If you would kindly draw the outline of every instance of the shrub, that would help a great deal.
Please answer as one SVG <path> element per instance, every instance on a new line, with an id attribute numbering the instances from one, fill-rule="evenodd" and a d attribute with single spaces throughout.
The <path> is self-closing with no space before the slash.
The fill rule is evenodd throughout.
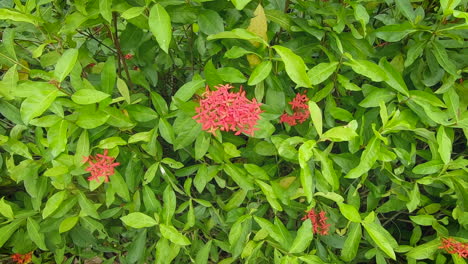
<path id="1" fill-rule="evenodd" d="M 0 72 L 0 263 L 71 263 L 89 261 L 115 263 L 465 263 L 468 251 L 468 175 L 466 154 L 468 123 L 466 74 L 467 64 L 467 1 L 415 1 L 405 0 L 355 1 L 223 0 L 208 1 L 109 1 L 15 1 L 0 1 Z"/>

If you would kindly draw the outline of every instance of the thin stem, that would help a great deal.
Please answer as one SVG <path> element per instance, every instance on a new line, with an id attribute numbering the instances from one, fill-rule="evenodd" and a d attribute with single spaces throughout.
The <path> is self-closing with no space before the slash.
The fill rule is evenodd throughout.
<path id="1" fill-rule="evenodd" d="M 113 12 L 113 19 L 114 31 L 115 29 L 113 40 L 114 40 L 114 44 L 117 50 L 117 53 L 119 61 L 119 69 L 120 67 L 120 61 L 123 65 L 124 71 L 125 71 L 130 88 L 132 91 L 134 87 L 130 76 L 127 63 L 121 50 L 121 47 L 119 42 L 118 35 L 117 19 L 118 14 L 117 12 Z"/>
<path id="2" fill-rule="evenodd" d="M 0 55 L 4 57 L 13 63 L 18 65 L 22 67 L 29 72 L 31 70 L 26 66 L 25 66 L 19 62 L 2 53 L 0 51 Z"/>
<path id="3" fill-rule="evenodd" d="M 118 53 L 115 50 L 104 43 L 100 40 L 98 39 L 93 35 L 89 33 L 85 32 L 83 32 L 77 29 L 77 32 L 84 36 L 85 36 L 92 39 L 96 41 L 101 45 L 107 48 L 114 53 Z"/>

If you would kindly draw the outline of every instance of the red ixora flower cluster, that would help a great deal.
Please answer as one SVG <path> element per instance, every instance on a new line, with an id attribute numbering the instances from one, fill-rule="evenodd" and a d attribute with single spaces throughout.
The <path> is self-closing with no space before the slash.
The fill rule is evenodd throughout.
<path id="1" fill-rule="evenodd" d="M 326 221 L 328 218 L 326 217 L 326 213 L 325 211 L 321 211 L 317 214 L 314 209 L 312 209 L 300 220 L 305 220 L 310 219 L 312 223 L 313 232 L 314 234 L 327 235 L 329 230 L 330 224 L 327 224 Z"/>
<path id="2" fill-rule="evenodd" d="M 280 118 L 280 122 L 282 123 L 286 123 L 291 126 L 297 125 L 302 123 L 308 119 L 310 115 L 309 108 L 307 103 L 310 99 L 304 94 L 297 93 L 296 97 L 290 102 L 289 103 L 294 113 L 291 115 L 284 113 Z"/>
<path id="3" fill-rule="evenodd" d="M 130 53 L 129 54 L 125 54 L 124 57 L 127 61 L 128 60 L 132 59 L 134 55 Z"/>
<path id="4" fill-rule="evenodd" d="M 26 264 L 31 262 L 32 260 L 32 253 L 34 252 L 30 252 L 26 254 L 22 254 L 16 253 L 12 255 L 11 254 L 11 258 L 14 262 L 22 264 Z"/>
<path id="5" fill-rule="evenodd" d="M 263 112 L 260 108 L 261 103 L 259 103 L 254 99 L 250 100 L 245 96 L 245 92 L 241 87 L 239 92 L 229 92 L 229 89 L 233 88 L 230 84 L 223 85 L 215 86 L 218 90 L 212 91 L 207 87 L 202 99 L 200 99 L 200 106 L 196 108 L 197 115 L 193 117 L 197 122 L 202 124 L 202 129 L 214 135 L 218 129 L 222 131 L 236 131 L 235 135 L 238 135 L 242 133 L 253 135 L 256 129 L 255 126 L 260 118 L 260 114 Z"/>
<path id="6" fill-rule="evenodd" d="M 99 181 L 99 177 L 105 177 L 104 181 L 107 182 L 109 181 L 109 176 L 114 175 L 114 167 L 120 165 L 120 163 L 114 163 L 115 158 L 113 157 L 107 156 L 109 150 L 104 150 L 104 154 L 98 154 L 95 156 L 84 157 L 83 162 L 88 162 L 89 166 L 85 169 L 92 174 L 88 179 L 89 181 L 94 180 Z"/>
<path id="7" fill-rule="evenodd" d="M 450 238 L 444 238 L 443 237 L 441 246 L 438 248 L 442 249 L 451 254 L 457 254 L 461 257 L 464 258 L 468 258 L 468 243 L 464 243 L 454 240 L 456 239 Z"/>

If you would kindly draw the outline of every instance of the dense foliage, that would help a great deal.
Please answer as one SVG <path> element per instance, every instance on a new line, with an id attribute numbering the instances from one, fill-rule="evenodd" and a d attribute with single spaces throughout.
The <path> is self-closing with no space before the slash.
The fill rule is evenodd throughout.
<path id="1" fill-rule="evenodd" d="M 261 0 L 145 0 L 0 0 L 0 14 L 0 259 L 1 263 L 74 263 L 88 261 L 111 263 L 370 263 L 464 263 L 468 255 L 468 170 L 467 149 L 468 123 L 468 91 L 466 77 L 468 62 L 467 0 L 363 0 Z"/>

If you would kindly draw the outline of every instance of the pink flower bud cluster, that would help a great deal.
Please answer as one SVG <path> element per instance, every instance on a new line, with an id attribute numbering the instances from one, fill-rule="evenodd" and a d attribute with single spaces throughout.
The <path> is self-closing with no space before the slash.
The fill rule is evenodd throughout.
<path id="1" fill-rule="evenodd" d="M 92 176 L 88 177 L 88 181 L 95 180 L 99 183 L 99 177 L 104 177 L 104 181 L 107 182 L 109 181 L 109 176 L 114 175 L 114 167 L 120 165 L 120 163 L 114 163 L 115 158 L 113 157 L 107 156 L 109 150 L 104 150 L 104 154 L 98 154 L 95 156 L 84 157 L 83 162 L 87 162 L 88 166 L 85 170 L 91 173 Z"/>
<path id="2" fill-rule="evenodd" d="M 328 218 L 326 217 L 326 213 L 325 211 L 321 211 L 317 214 L 314 209 L 312 209 L 300 220 L 305 220 L 310 219 L 312 223 L 313 232 L 314 234 L 327 235 L 329 230 L 330 224 L 327 224 L 326 221 Z"/>
<path id="3" fill-rule="evenodd" d="M 296 97 L 290 102 L 289 103 L 294 113 L 291 115 L 284 113 L 280 118 L 280 122 L 282 123 L 286 123 L 291 126 L 292 126 L 303 123 L 304 122 L 308 119 L 310 115 L 309 108 L 307 103 L 310 99 L 304 94 L 297 93 Z"/>
<path id="4" fill-rule="evenodd" d="M 215 86 L 216 90 L 210 91 L 207 85 L 206 90 L 200 102 L 200 106 L 196 108 L 197 115 L 192 118 L 202 125 L 202 129 L 214 135 L 218 129 L 222 131 L 235 131 L 235 135 L 238 135 L 242 133 L 253 135 L 258 128 L 255 128 L 262 112 L 264 112 L 260 109 L 261 103 L 256 102 L 256 99 L 249 100 L 245 95 L 245 91 L 241 87 L 239 92 L 229 92 L 233 87 L 227 83 L 226 85 Z"/>

